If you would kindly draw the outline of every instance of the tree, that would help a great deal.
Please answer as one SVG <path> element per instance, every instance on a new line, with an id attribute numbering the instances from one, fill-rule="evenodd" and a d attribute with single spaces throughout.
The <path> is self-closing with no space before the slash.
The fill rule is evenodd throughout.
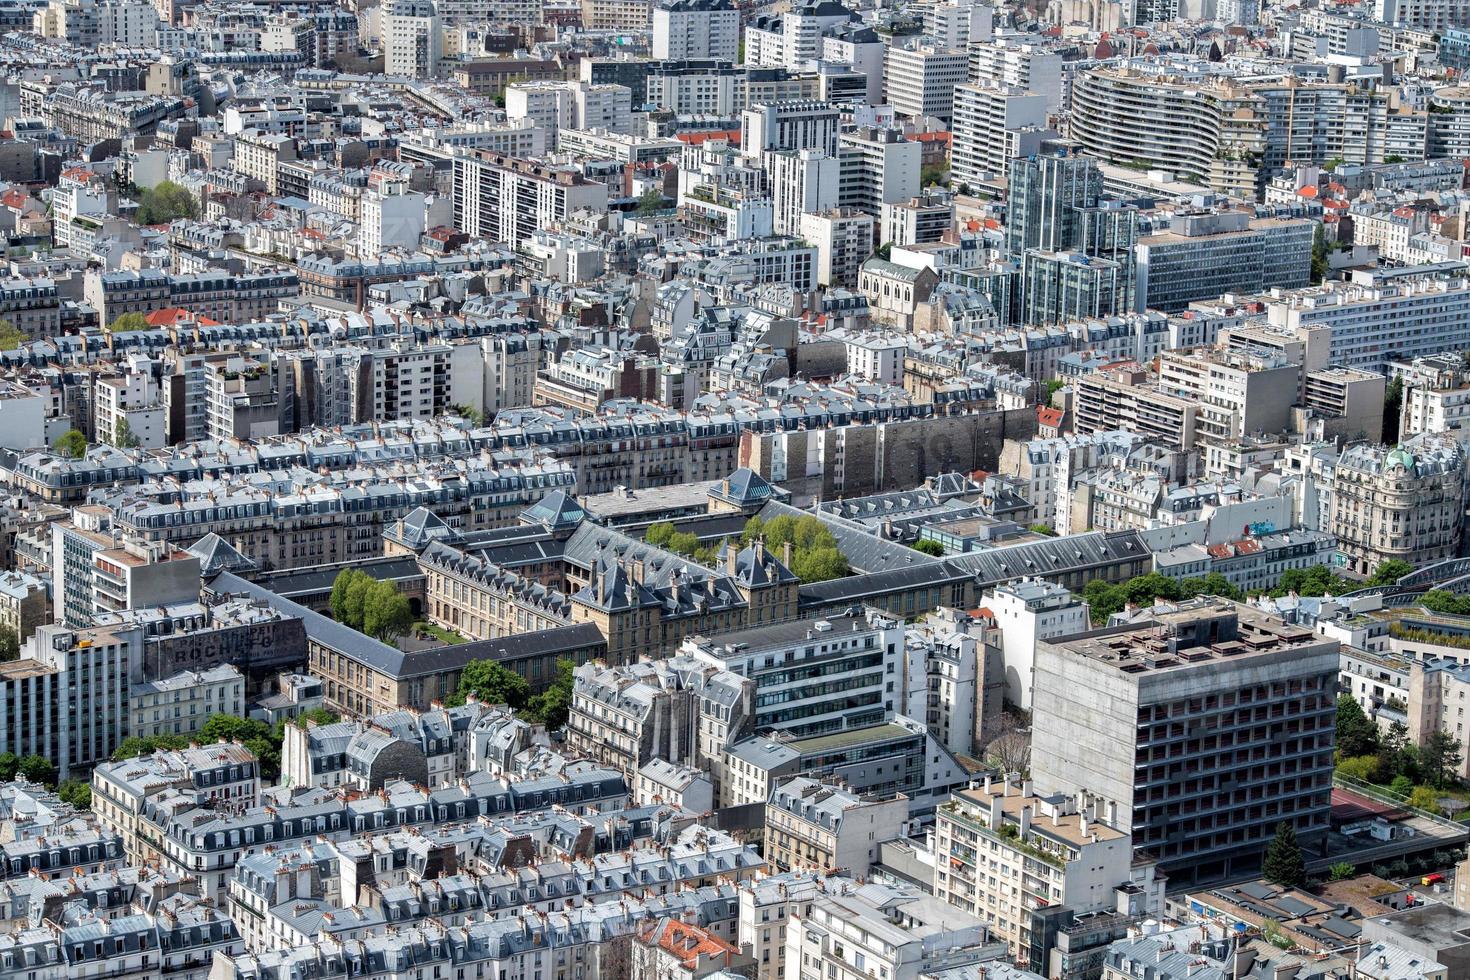
<path id="1" fill-rule="evenodd" d="M 1132 578 L 1124 584 L 1123 589 L 1128 601 L 1136 605 L 1152 605 L 1155 600 L 1160 599 L 1171 602 L 1184 598 L 1184 593 L 1179 581 L 1157 572 L 1154 572 Z"/>
<path id="2" fill-rule="evenodd" d="M 1084 587 L 1082 595 L 1089 605 L 1092 621 L 1099 624 L 1105 623 L 1113 614 L 1121 611 L 1126 604 L 1127 599 L 1123 589 L 1102 579 L 1094 579 Z"/>
<path id="3" fill-rule="evenodd" d="M 411 626 L 413 619 L 408 599 L 391 582 L 374 580 L 365 593 L 361 631 L 383 642 L 390 642 L 405 633 Z"/>
<path id="4" fill-rule="evenodd" d="M 782 515 L 765 522 L 753 517 L 748 521 L 742 534 L 742 543 L 748 544 L 759 537 L 764 539 L 766 547 L 779 552 L 787 544 L 792 545 L 793 553 L 791 570 L 805 584 L 847 576 L 850 572 L 850 566 L 835 537 L 818 518 L 808 515 L 799 516 Z"/>
<path id="5" fill-rule="evenodd" d="M 1004 774 L 1017 773 L 1024 775 L 1029 772 L 1030 749 L 1029 737 L 1023 731 L 1011 730 L 997 737 L 985 746 L 984 759 L 986 764 L 999 770 Z"/>
<path id="6" fill-rule="evenodd" d="M 1376 756 L 1379 749 L 1379 733 L 1376 725 L 1365 713 L 1352 695 L 1344 693 L 1337 698 L 1336 723 L 1336 744 L 1340 758 L 1364 756 Z"/>
<path id="7" fill-rule="evenodd" d="M 644 536 L 645 542 L 656 547 L 664 547 L 666 543 L 675 532 L 674 526 L 669 522 L 658 522 L 648 527 Z"/>
<path id="8" fill-rule="evenodd" d="M 640 216 L 652 215 L 665 209 L 666 205 L 663 193 L 655 188 L 647 188 L 639 198 L 635 213 Z"/>
<path id="9" fill-rule="evenodd" d="M 0 782 L 9 782 L 14 780 L 18 771 L 20 759 L 15 753 L 8 751 L 0 752 Z"/>
<path id="10" fill-rule="evenodd" d="M 1403 378 L 1398 375 L 1388 381 L 1385 391 L 1383 423 L 1383 443 L 1394 446 L 1399 441 L 1403 395 Z"/>
<path id="11" fill-rule="evenodd" d="M 1425 592 L 1420 600 L 1420 604 L 1426 609 L 1432 612 L 1455 615 L 1463 615 L 1470 614 L 1470 596 L 1460 596 L 1446 590 L 1435 589 Z"/>
<path id="12" fill-rule="evenodd" d="M 485 417 L 484 412 L 466 404 L 460 403 L 455 403 L 449 406 L 451 411 L 468 421 L 475 427 L 482 427 L 485 423 Z"/>
<path id="13" fill-rule="evenodd" d="M 4 628 L 0 633 L 0 662 L 6 662 L 18 659 L 20 654 L 20 642 L 18 633 Z"/>
<path id="14" fill-rule="evenodd" d="M 27 336 L 9 320 L 0 319 L 0 350 L 12 350 L 18 348 L 28 340 Z"/>
<path id="15" fill-rule="evenodd" d="M 530 699 L 528 706 L 528 714 L 545 726 L 549 730 L 557 730 L 564 726 L 568 718 L 574 685 L 575 662 L 566 658 L 558 658 L 556 666 L 556 677 L 544 692 Z"/>
<path id="16" fill-rule="evenodd" d="M 1191 597 L 1203 595 L 1215 596 L 1238 601 L 1245 599 L 1244 593 L 1238 588 L 1221 572 L 1210 572 L 1205 575 L 1186 579 L 1181 582 L 1181 589 L 1186 597 Z"/>
<path id="17" fill-rule="evenodd" d="M 1065 380 L 1058 378 L 1053 378 L 1046 381 L 1045 397 L 1043 404 L 1051 407 L 1055 395 L 1068 385 Z"/>
<path id="18" fill-rule="evenodd" d="M 1456 738 L 1442 729 L 1437 729 L 1426 738 L 1420 752 L 1420 764 L 1423 776 L 1429 785 L 1437 789 L 1444 789 L 1458 781 L 1460 769 L 1464 762 L 1461 748 Z"/>
<path id="19" fill-rule="evenodd" d="M 89 810 L 91 806 L 91 791 L 89 783 L 84 780 L 70 779 L 61 783 L 57 788 L 57 794 L 61 800 L 80 810 Z"/>
<path id="20" fill-rule="evenodd" d="M 845 577 L 850 573 L 850 566 L 845 556 L 836 547 L 822 547 L 804 551 L 794 557 L 792 570 L 805 585 Z"/>
<path id="21" fill-rule="evenodd" d="M 698 537 L 690 532 L 676 532 L 668 538 L 665 547 L 670 551 L 680 555 L 691 556 L 701 547 Z"/>
<path id="22" fill-rule="evenodd" d="M 361 630 L 364 622 L 365 610 L 368 594 L 375 581 L 365 573 L 357 571 L 348 586 L 346 597 L 346 615 L 343 622 L 355 629 Z"/>
<path id="23" fill-rule="evenodd" d="M 1417 747 L 1410 744 L 1407 725 L 1403 720 L 1394 719 L 1380 740 L 1379 770 L 1388 778 L 1400 775 L 1408 776 L 1413 770 L 1417 762 L 1415 752 Z"/>
<path id="24" fill-rule="evenodd" d="M 1370 586 L 1387 585 L 1395 584 L 1399 579 L 1411 573 L 1414 569 L 1412 565 L 1407 562 L 1396 559 L 1391 559 L 1381 563 L 1375 570 L 1372 576 L 1365 583 Z"/>
<path id="25" fill-rule="evenodd" d="M 334 579 L 329 601 L 331 612 L 334 619 L 345 624 L 349 624 L 348 615 L 347 594 L 355 576 L 364 574 L 354 569 L 342 569 Z"/>
<path id="26" fill-rule="evenodd" d="M 1389 793 L 1396 798 L 1407 800 L 1414 790 L 1413 780 L 1407 775 L 1401 774 L 1394 777 L 1388 788 Z"/>
<path id="27" fill-rule="evenodd" d="M 238 741 L 244 743 L 254 739 L 270 739 L 271 727 L 262 721 L 217 712 L 209 717 L 199 731 L 199 739 L 201 743 L 228 742 Z"/>
<path id="28" fill-rule="evenodd" d="M 1324 228 L 1319 222 L 1315 228 L 1311 261 L 1311 279 L 1313 283 L 1320 283 L 1325 279 L 1330 267 L 1328 256 L 1328 250 Z"/>
<path id="29" fill-rule="evenodd" d="M 131 736 L 123 740 L 114 750 L 111 757 L 113 761 L 120 761 L 150 754 L 159 750 L 174 750 L 187 748 L 190 740 L 183 735 L 159 734 L 145 737 Z"/>
<path id="30" fill-rule="evenodd" d="M 1444 813 L 1437 796 L 1436 790 L 1428 786 L 1420 786 L 1413 789 L 1407 802 L 1409 806 L 1439 816 Z"/>
<path id="31" fill-rule="evenodd" d="M 81 459 L 86 453 L 88 444 L 85 435 L 77 429 L 70 429 L 57 438 L 52 448 L 59 454 L 70 459 Z"/>
<path id="32" fill-rule="evenodd" d="M 890 259 L 893 242 L 885 242 L 876 249 L 874 254 L 878 258 L 887 261 Z"/>
<path id="33" fill-rule="evenodd" d="M 200 730 L 198 737 L 201 743 L 211 743 L 219 741 L 238 742 L 254 754 L 259 761 L 262 780 L 273 781 L 279 776 L 281 757 L 281 731 L 261 721 L 222 713 L 210 715 Z"/>
<path id="34" fill-rule="evenodd" d="M 1335 775 L 1364 782 L 1376 782 L 1383 770 L 1381 757 L 1375 755 L 1367 755 L 1352 757 L 1341 757 L 1335 768 Z"/>
<path id="35" fill-rule="evenodd" d="M 58 772 L 57 767 L 49 760 L 37 754 L 30 754 L 20 759 L 17 770 L 18 775 L 33 783 L 49 787 L 56 784 Z"/>
<path id="36" fill-rule="evenodd" d="M 113 333 L 134 331 L 150 329 L 150 325 L 145 315 L 137 312 L 129 312 L 121 315 L 112 321 L 110 328 Z"/>
<path id="37" fill-rule="evenodd" d="M 1356 867 L 1350 862 L 1343 861 L 1332 864 L 1329 869 L 1329 879 L 1332 881 L 1340 881 L 1352 878 L 1356 873 Z"/>
<path id="38" fill-rule="evenodd" d="M 1300 887 L 1306 880 L 1306 867 L 1293 824 L 1283 821 L 1277 825 L 1274 836 L 1266 851 L 1263 866 L 1264 876 L 1273 883 L 1284 888 Z"/>
<path id="39" fill-rule="evenodd" d="M 119 448 L 136 448 L 142 443 L 134 433 L 129 422 L 126 418 L 119 418 L 116 424 L 114 433 L 113 444 Z"/>
<path id="40" fill-rule="evenodd" d="M 185 188 L 171 181 L 163 181 L 143 193 L 137 215 L 137 223 L 141 225 L 164 224 L 179 218 L 194 218 L 198 212 L 198 200 Z"/>
<path id="41" fill-rule="evenodd" d="M 947 187 L 949 183 L 949 169 L 940 163 L 922 167 L 920 185 L 922 189 L 932 186 L 942 186 Z"/>
<path id="42" fill-rule="evenodd" d="M 461 674 L 458 691 L 462 698 L 472 694 L 486 704 L 504 704 L 516 710 L 525 708 L 529 700 L 529 685 L 524 677 L 500 663 L 492 660 L 476 660 L 466 665 Z"/>
<path id="43" fill-rule="evenodd" d="M 927 555 L 935 557 L 942 557 L 944 554 L 944 547 L 937 541 L 930 539 L 921 539 L 914 544 L 913 549 Z"/>

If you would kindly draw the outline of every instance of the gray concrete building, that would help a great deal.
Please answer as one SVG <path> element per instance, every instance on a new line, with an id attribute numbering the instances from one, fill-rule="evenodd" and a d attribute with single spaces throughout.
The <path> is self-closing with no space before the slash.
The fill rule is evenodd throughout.
<path id="1" fill-rule="evenodd" d="M 1108 822 L 1132 833 L 1135 848 L 1155 855 L 1174 884 L 1210 880 L 1256 867 L 1278 823 L 1292 823 L 1308 855 L 1319 847 L 1328 827 L 1334 742 L 1334 703 L 1339 644 L 1244 605 L 1209 597 L 1137 612 L 1128 623 L 1037 645 L 1033 707 L 1033 779 L 1040 793 L 1091 793 L 1111 817 Z"/>

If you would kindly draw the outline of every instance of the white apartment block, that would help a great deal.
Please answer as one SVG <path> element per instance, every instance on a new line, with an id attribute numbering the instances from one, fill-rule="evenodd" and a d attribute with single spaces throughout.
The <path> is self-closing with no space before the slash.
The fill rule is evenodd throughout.
<path id="1" fill-rule="evenodd" d="M 162 679 L 142 682 L 133 686 L 130 701 L 130 735 L 143 738 L 159 735 L 190 735 L 198 732 L 212 715 L 220 713 L 244 717 L 246 712 L 244 676 L 233 665 L 222 664 L 202 671 L 185 671 Z"/>
<path id="2" fill-rule="evenodd" d="M 821 150 L 836 155 L 840 125 L 838 107 L 825 102 L 779 102 L 753 105 L 742 112 L 741 151 L 746 157 L 757 158 L 767 151 L 782 150 Z"/>
<path id="3" fill-rule="evenodd" d="M 817 278 L 820 285 L 856 288 L 862 264 L 872 253 L 875 240 L 874 232 L 875 222 L 871 214 L 851 208 L 834 207 L 815 213 L 802 213 L 797 236 L 817 248 Z"/>
<path id="4" fill-rule="evenodd" d="M 845 346 L 847 355 L 847 373 L 851 378 L 897 386 L 903 383 L 904 359 L 909 348 L 905 335 L 894 332 L 874 331 L 856 334 L 843 334 L 841 338 Z"/>
<path id="5" fill-rule="evenodd" d="M 935 117 L 947 122 L 951 119 L 955 86 L 966 81 L 968 76 L 968 60 L 965 50 L 921 42 L 909 47 L 890 47 L 886 58 L 885 71 L 886 100 L 897 114 L 911 118 Z"/>
<path id="6" fill-rule="evenodd" d="M 489 153 L 459 151 L 453 159 L 453 209 L 455 226 L 469 235 L 517 246 L 529 241 L 536 230 L 557 226 L 578 210 L 584 208 L 595 213 L 607 210 L 608 186 L 588 180 L 574 171 L 543 166 L 521 159 L 508 158 Z"/>
<path id="7" fill-rule="evenodd" d="M 1062 108 L 1062 56 L 1039 45 L 1006 38 L 998 38 L 970 44 L 968 51 L 968 75 L 971 82 L 988 82 L 997 86 L 1021 89 L 1044 97 L 1047 111 L 1056 112 Z"/>
<path id="8" fill-rule="evenodd" d="M 574 128 L 583 131 L 603 131 L 620 134 L 632 134 L 632 106 L 631 91 L 628 87 L 617 84 L 600 84 L 576 83 L 573 90 Z"/>
<path id="9" fill-rule="evenodd" d="M 1399 435 L 1404 438 L 1421 433 L 1445 433 L 1456 434 L 1470 427 L 1470 387 L 1458 387 L 1450 389 L 1438 389 L 1406 385 L 1403 391 L 1403 401 Z"/>
<path id="10" fill-rule="evenodd" d="M 900 131 L 890 128 L 861 127 L 839 135 L 837 152 L 841 163 L 839 206 L 856 208 L 877 217 L 881 215 L 883 206 L 910 201 L 920 193 L 922 147 L 916 142 L 905 139 Z"/>
<path id="11" fill-rule="evenodd" d="M 435 77 L 438 73 L 442 56 L 443 36 L 442 23 L 432 0 L 392 0 L 381 15 L 383 48 L 386 74 L 418 79 Z"/>
<path id="12" fill-rule="evenodd" d="M 411 190 L 406 181 L 385 179 L 374 182 L 370 180 L 369 186 L 361 197 L 359 231 L 359 253 L 365 257 L 376 257 L 389 248 L 416 248 L 420 237 L 426 229 L 428 199 L 424 193 Z"/>
<path id="13" fill-rule="evenodd" d="M 507 119 L 513 123 L 529 122 L 547 131 L 548 144 L 555 145 L 557 132 L 563 128 L 575 128 L 576 122 L 575 86 L 571 83 L 558 81 L 513 82 L 505 88 L 505 110 Z"/>
<path id="14" fill-rule="evenodd" d="M 1006 700 L 1027 711 L 1031 707 L 1036 648 L 1039 641 L 1086 631 L 1090 628 L 1090 609 L 1086 602 L 1060 585 L 1040 579 L 1023 579 L 997 586 L 983 594 L 980 604 L 991 611 L 997 624 L 1006 681 Z"/>
<path id="15" fill-rule="evenodd" d="M 1470 22 L 1470 3 L 1465 0 L 1375 0 L 1373 19 L 1383 23 L 1437 32 L 1452 28 L 1461 28 Z"/>
<path id="16" fill-rule="evenodd" d="M 1470 282 L 1459 263 L 1448 265 L 1354 272 L 1352 283 L 1336 283 L 1292 292 L 1280 299 L 1267 301 L 1267 318 L 1270 325 L 1291 331 L 1308 343 L 1309 351 L 1325 337 L 1328 350 L 1310 355 L 1312 364 L 1322 363 L 1382 372 L 1390 358 L 1401 360 L 1470 348 Z"/>
<path id="17" fill-rule="evenodd" d="M 994 28 L 994 8 L 988 4 L 975 2 L 971 0 L 947 0 L 929 7 L 925 12 L 924 34 L 933 38 L 942 46 L 960 48 L 990 39 Z"/>
<path id="18" fill-rule="evenodd" d="M 1064 796 L 1033 796 L 1029 780 L 1017 786 L 1008 779 L 996 785 L 987 777 L 983 785 L 956 793 L 936 811 L 934 895 L 958 909 L 988 921 L 1020 966 L 1028 965 L 1032 937 L 1030 912 L 1037 907 L 1064 906 L 1077 913 L 1117 910 L 1120 892 L 1132 892 L 1135 883 L 1144 886 L 1135 909 L 1124 907 L 1124 913 L 1158 912 L 1163 904 L 1163 881 L 1150 875 L 1150 865 L 1138 868 L 1139 882 L 1135 882 L 1131 836 L 1102 821 L 1096 804 Z"/>
<path id="19" fill-rule="evenodd" d="M 765 162 L 770 176 L 773 230 L 776 235 L 794 235 L 799 233 L 803 214 L 822 212 L 838 205 L 840 161 L 821 150 L 767 152 Z"/>
<path id="20" fill-rule="evenodd" d="M 665 0 L 654 6 L 652 54 L 655 59 L 680 61 L 696 59 L 710 59 L 734 62 L 738 59 L 740 35 L 740 14 L 728 0 Z"/>
<path id="21" fill-rule="evenodd" d="M 121 446 L 125 443 L 146 448 L 155 448 L 167 445 L 166 412 L 158 385 L 151 376 L 140 371 L 130 371 L 124 374 L 102 378 L 96 384 L 93 411 L 95 441 Z"/>
<path id="22" fill-rule="evenodd" d="M 1013 159 L 1038 152 L 1046 131 L 1047 109 L 1045 96 L 1014 87 L 987 83 L 960 84 L 954 88 L 951 159 L 951 184 L 955 186 L 1006 175 Z"/>

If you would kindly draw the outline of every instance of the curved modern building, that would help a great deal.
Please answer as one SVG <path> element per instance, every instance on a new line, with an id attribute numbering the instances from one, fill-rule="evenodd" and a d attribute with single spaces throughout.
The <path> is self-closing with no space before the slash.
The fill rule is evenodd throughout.
<path id="1" fill-rule="evenodd" d="M 1337 158 L 1349 163 L 1382 163 L 1390 139 L 1390 101 L 1386 93 L 1353 81 L 1298 78 L 1281 65 L 1235 65 L 1178 57 L 1138 59 L 1122 64 L 1091 67 L 1078 73 L 1071 90 L 1070 135 L 1087 153 L 1118 165 L 1169 170 L 1178 178 L 1207 184 L 1223 192 L 1249 198 L 1257 197 L 1271 175 L 1293 165 L 1320 164 Z"/>
<path id="2" fill-rule="evenodd" d="M 1178 178 L 1207 184 L 1225 192 L 1249 198 L 1256 197 L 1259 166 L 1265 147 L 1265 129 L 1259 98 L 1239 86 L 1215 79 L 1184 80 L 1135 68 L 1104 66 L 1080 71 L 1072 87 L 1071 137 L 1089 154 L 1118 165 L 1169 170 Z"/>

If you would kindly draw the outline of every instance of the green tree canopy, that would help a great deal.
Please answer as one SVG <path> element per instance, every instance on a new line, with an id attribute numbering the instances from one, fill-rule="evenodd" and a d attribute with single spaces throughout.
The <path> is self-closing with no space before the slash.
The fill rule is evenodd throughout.
<path id="1" fill-rule="evenodd" d="M 650 215 L 665 209 L 665 199 L 663 193 L 655 188 L 649 188 L 640 195 L 635 214 L 642 216 Z"/>
<path id="2" fill-rule="evenodd" d="M 850 573 L 850 566 L 835 537 L 819 519 L 813 516 L 781 515 L 763 523 L 757 516 L 749 519 L 742 533 L 742 543 L 747 545 L 757 538 L 763 538 L 767 548 L 781 555 L 786 544 L 791 544 L 793 550 L 791 571 L 804 583 L 812 583 L 845 576 Z"/>
<path id="3" fill-rule="evenodd" d="M 189 744 L 188 736 L 169 734 L 160 734 L 149 736 L 131 736 L 123 740 L 114 750 L 111 757 L 114 762 L 151 754 L 158 750 L 174 750 L 187 748 Z"/>
<path id="4" fill-rule="evenodd" d="M 944 554 L 944 546 L 937 541 L 930 539 L 921 539 L 914 544 L 913 548 L 917 551 L 935 557 L 942 557 Z"/>
<path id="5" fill-rule="evenodd" d="M 126 418 L 119 418 L 116 424 L 113 440 L 113 444 L 119 448 L 136 448 L 142 443 L 134 433 L 129 422 Z"/>
<path id="6" fill-rule="evenodd" d="M 1419 760 L 1422 777 L 1434 788 L 1443 789 L 1458 782 L 1464 759 L 1461 747 L 1455 736 L 1441 729 L 1437 729 L 1424 740 L 1419 753 Z"/>
<path id="7" fill-rule="evenodd" d="M 1424 608 L 1437 613 L 1457 615 L 1470 615 L 1470 596 L 1463 596 L 1444 590 L 1429 590 L 1421 597 L 1420 601 Z"/>
<path id="8" fill-rule="evenodd" d="M 58 773 L 57 767 L 48 759 L 35 753 L 20 758 L 17 770 L 18 775 L 33 783 L 51 787 L 56 785 Z"/>
<path id="9" fill-rule="evenodd" d="M 1352 694 L 1344 693 L 1337 698 L 1336 725 L 1336 739 L 1337 749 L 1341 758 L 1368 756 L 1376 757 L 1379 747 L 1379 734 L 1377 726 L 1364 712 Z"/>
<path id="10" fill-rule="evenodd" d="M 58 437 L 53 447 L 58 454 L 71 459 L 80 459 L 85 455 L 88 445 L 85 435 L 77 429 L 70 429 Z"/>
<path id="11" fill-rule="evenodd" d="M 554 731 L 564 726 L 568 718 L 574 684 L 574 662 L 566 658 L 558 658 L 556 666 L 556 676 L 547 689 L 529 700 L 527 714 L 544 725 L 549 730 Z"/>
<path id="12" fill-rule="evenodd" d="M 26 335 L 9 320 L 0 319 L 0 350 L 12 350 L 18 348 L 29 339 Z"/>
<path id="13" fill-rule="evenodd" d="M 136 220 L 141 225 L 165 224 L 179 218 L 194 218 L 198 212 L 198 203 L 193 194 L 179 184 L 169 181 L 164 181 L 142 193 Z"/>
<path id="14" fill-rule="evenodd" d="M 1271 882 L 1283 888 L 1301 887 L 1306 882 L 1306 866 L 1294 827 L 1290 822 L 1283 821 L 1277 825 L 1275 834 L 1266 851 L 1263 866 L 1263 874 Z"/>
<path id="15" fill-rule="evenodd" d="M 368 595 L 375 583 L 372 577 L 363 572 L 354 570 L 354 575 L 348 586 L 346 596 L 346 615 L 343 622 L 355 629 L 361 630 L 364 623 Z"/>
<path id="16" fill-rule="evenodd" d="M 91 806 L 91 791 L 89 783 L 84 780 L 70 779 L 61 783 L 57 788 L 57 794 L 61 800 L 75 807 L 79 810 L 89 810 Z"/>
<path id="17" fill-rule="evenodd" d="M 362 632 L 384 642 L 391 642 L 408 630 L 413 620 L 409 601 L 392 583 L 385 581 L 374 581 L 368 588 L 364 597 L 363 609 Z"/>
<path id="18" fill-rule="evenodd" d="M 1381 563 L 1375 570 L 1373 574 L 1366 582 L 1367 586 L 1392 585 L 1401 578 L 1413 572 L 1414 567 L 1407 562 L 1396 559 L 1391 559 Z"/>
<path id="19" fill-rule="evenodd" d="M 113 320 L 109 329 L 114 333 L 135 331 L 149 329 L 149 324 L 145 315 L 136 311 L 122 314 Z"/>
<path id="20" fill-rule="evenodd" d="M 480 701 L 489 704 L 504 704 L 519 711 L 527 706 L 530 696 L 529 684 L 524 677 L 500 663 L 492 660 L 476 660 L 466 665 L 461 674 L 458 692 L 462 699 L 473 693 Z"/>

